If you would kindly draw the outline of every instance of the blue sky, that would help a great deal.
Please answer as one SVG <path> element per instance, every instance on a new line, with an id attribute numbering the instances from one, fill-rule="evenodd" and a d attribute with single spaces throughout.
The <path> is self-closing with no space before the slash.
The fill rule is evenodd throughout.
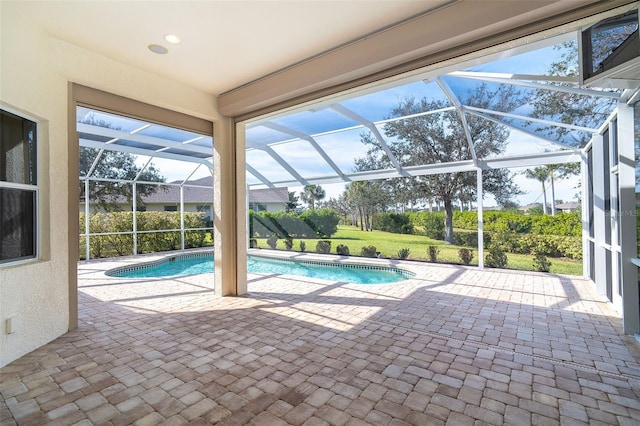
<path id="1" fill-rule="evenodd" d="M 324 104 L 322 108 L 294 113 L 271 120 L 274 124 L 311 135 L 342 171 L 352 172 L 354 159 L 365 156 L 366 148 L 360 141 L 360 135 L 367 130 L 362 127 L 342 132 L 326 133 L 337 129 L 355 126 L 359 123 L 337 112 Z M 450 105 L 448 99 L 436 84 L 418 80 L 387 89 L 340 100 L 340 104 L 372 122 L 383 120 L 392 116 L 391 109 L 403 99 L 412 97 L 416 99 L 440 100 Z M 562 53 L 550 46 L 536 51 L 476 66 L 473 71 L 527 74 L 545 74 L 553 61 Z M 295 167 L 296 171 L 306 178 L 330 175 L 334 172 L 320 157 L 308 141 L 299 140 L 293 143 L 276 144 L 271 146 L 276 153 Z M 551 144 L 512 129 L 504 155 L 517 155 L 525 153 L 535 153 L 558 149 L 556 145 Z M 288 180 L 292 177 L 270 156 L 261 150 L 248 150 L 246 161 L 270 180 Z M 250 127 L 247 133 L 248 144 L 259 147 L 281 140 L 290 140 L 294 137 L 265 127 Z M 515 181 L 525 193 L 518 198 L 518 203 L 525 204 L 542 200 L 539 183 L 516 174 Z M 172 162 L 157 159 L 153 161 L 169 181 L 183 179 L 193 171 L 194 166 L 185 164 L 177 166 Z M 450 77 L 442 77 L 459 98 L 464 99 L 467 92 L 480 83 L 473 80 Z M 566 201 L 575 199 L 578 178 L 556 182 L 556 198 Z M 325 186 L 328 197 L 337 197 L 344 189 L 344 183 Z M 191 177 L 195 179 L 210 175 L 209 171 L 202 167 Z M 258 183 L 256 179 L 248 173 L 247 178 L 249 183 Z M 484 201 L 487 206 L 495 203 L 489 195 Z M 299 192 L 301 187 L 290 187 L 294 191 Z M 518 112 L 527 111 L 526 104 Z"/>

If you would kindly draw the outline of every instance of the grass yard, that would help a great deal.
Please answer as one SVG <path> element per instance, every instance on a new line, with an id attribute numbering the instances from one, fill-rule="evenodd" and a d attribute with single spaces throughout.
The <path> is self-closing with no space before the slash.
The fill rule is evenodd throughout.
<path id="1" fill-rule="evenodd" d="M 428 260 L 427 250 L 428 246 L 437 246 L 439 250 L 437 262 L 454 263 L 462 264 L 457 253 L 462 246 L 446 245 L 443 241 L 431 239 L 425 236 L 400 234 L 378 231 L 365 232 L 356 227 L 340 225 L 338 231 L 331 239 L 331 252 L 335 253 L 337 246 L 341 244 L 348 246 L 351 255 L 359 255 L 362 247 L 367 246 L 375 246 L 383 257 L 398 258 L 398 251 L 407 247 L 410 251 L 408 259 L 413 260 Z M 582 262 L 566 259 L 549 258 L 551 265 L 550 273 L 582 275 Z M 507 269 L 533 270 L 533 256 L 507 253 L 508 259 Z M 315 252 L 316 244 L 318 239 L 293 239 L 293 251 L 300 251 L 299 241 L 304 241 L 306 246 L 305 252 Z M 263 248 L 269 248 L 266 242 L 266 238 L 258 238 L 258 247 Z M 276 249 L 285 250 L 284 240 L 278 240 Z M 478 265 L 477 250 L 473 249 L 474 257 L 471 264 Z"/>

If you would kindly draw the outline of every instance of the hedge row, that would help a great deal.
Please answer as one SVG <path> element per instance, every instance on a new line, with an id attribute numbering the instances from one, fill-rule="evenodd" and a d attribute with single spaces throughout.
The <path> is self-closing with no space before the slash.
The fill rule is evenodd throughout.
<path id="1" fill-rule="evenodd" d="M 379 213 L 374 216 L 373 223 L 373 228 L 382 231 L 401 234 L 412 234 L 414 230 L 414 226 L 410 218 L 407 214 L 389 213 Z"/>
<path id="2" fill-rule="evenodd" d="M 282 211 L 274 212 L 263 211 L 259 213 L 249 210 L 249 229 L 251 237 L 267 237 L 274 235 L 278 238 L 282 239 L 299 238 L 329 238 L 337 232 L 337 227 L 340 218 L 334 210 L 330 209 L 320 209 L 316 210 L 308 210 L 300 214 Z"/>
<path id="3" fill-rule="evenodd" d="M 545 235 L 487 232 L 483 232 L 483 239 L 485 247 L 495 246 L 501 248 L 503 251 L 516 254 L 541 254 L 553 257 L 563 257 L 578 260 L 582 260 L 582 237 L 554 235 Z M 464 231 L 454 233 L 455 244 L 463 246 L 477 248 L 478 235 L 477 231 Z"/>
<path id="4" fill-rule="evenodd" d="M 98 235 L 90 237 L 90 253 L 93 258 L 104 257 L 114 252 L 118 255 L 128 255 L 133 253 L 133 234 L 120 234 L 118 235 Z M 91 214 L 89 220 L 90 233 L 132 232 L 133 227 L 133 212 L 113 212 Z M 137 245 L 138 253 L 147 253 L 179 249 L 181 245 L 181 236 L 179 231 L 172 231 L 168 232 L 137 233 Z M 180 229 L 180 212 L 160 212 L 150 211 L 137 213 L 137 231 L 152 231 L 162 229 Z M 202 230 L 185 231 L 185 248 L 202 247 L 206 244 L 207 231 Z M 206 224 L 202 213 L 184 213 L 184 222 L 185 228 L 204 228 Z M 82 234 L 80 240 L 80 255 L 84 257 L 86 240 Z M 80 213 L 80 232 L 84 234 L 85 226 L 85 213 Z"/>
<path id="5" fill-rule="evenodd" d="M 556 214 L 555 216 L 549 215 L 543 215 L 537 216 L 525 215 L 507 211 L 488 211 L 483 213 L 483 226 L 485 231 L 500 232 L 509 232 L 521 234 L 555 235 L 572 236 L 581 236 L 582 230 L 581 213 L 578 211 L 567 213 Z M 453 213 L 453 224 L 454 228 L 473 230 L 477 229 L 477 212 L 458 212 Z M 444 214 L 439 212 L 430 213 L 429 211 L 425 214 Z"/>

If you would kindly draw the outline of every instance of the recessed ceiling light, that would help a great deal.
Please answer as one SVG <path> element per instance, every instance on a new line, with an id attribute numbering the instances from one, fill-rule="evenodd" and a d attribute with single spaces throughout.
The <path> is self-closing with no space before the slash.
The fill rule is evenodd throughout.
<path id="1" fill-rule="evenodd" d="M 173 44 L 177 44 L 181 42 L 180 38 L 176 35 L 172 34 L 166 34 L 164 37 L 166 41 Z"/>
<path id="2" fill-rule="evenodd" d="M 149 50 L 154 53 L 159 54 L 164 54 L 168 53 L 168 49 L 163 46 L 155 44 L 150 44 L 148 47 Z"/>

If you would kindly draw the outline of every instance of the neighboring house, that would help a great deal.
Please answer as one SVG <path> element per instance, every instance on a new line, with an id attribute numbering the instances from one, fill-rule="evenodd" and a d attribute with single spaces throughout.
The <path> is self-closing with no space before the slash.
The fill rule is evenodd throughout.
<path id="1" fill-rule="evenodd" d="M 574 211 L 578 209 L 580 209 L 581 205 L 579 202 L 565 202 L 567 203 L 562 203 L 556 204 L 556 212 L 569 213 Z"/>
<path id="2" fill-rule="evenodd" d="M 541 203 L 533 203 L 529 204 L 522 206 L 519 207 L 518 210 L 522 211 L 526 214 L 529 214 L 529 210 L 533 209 L 534 208 L 541 208 L 543 207 Z"/>
<path id="3" fill-rule="evenodd" d="M 184 212 L 203 212 L 206 221 L 212 220 L 213 188 L 212 177 L 206 177 L 197 180 L 187 181 L 184 185 L 198 185 L 198 187 L 184 186 Z M 255 211 L 277 211 L 285 209 L 288 199 L 288 187 L 249 190 L 249 208 Z M 143 205 L 138 207 L 138 211 L 180 211 L 180 186 L 165 186 L 150 195 L 142 197 Z M 131 210 L 132 204 L 121 197 L 116 203 L 122 210 Z M 80 201 L 80 213 L 85 211 L 84 201 Z M 169 183 L 180 183 L 180 180 Z M 93 205 L 91 211 L 96 211 Z"/>

